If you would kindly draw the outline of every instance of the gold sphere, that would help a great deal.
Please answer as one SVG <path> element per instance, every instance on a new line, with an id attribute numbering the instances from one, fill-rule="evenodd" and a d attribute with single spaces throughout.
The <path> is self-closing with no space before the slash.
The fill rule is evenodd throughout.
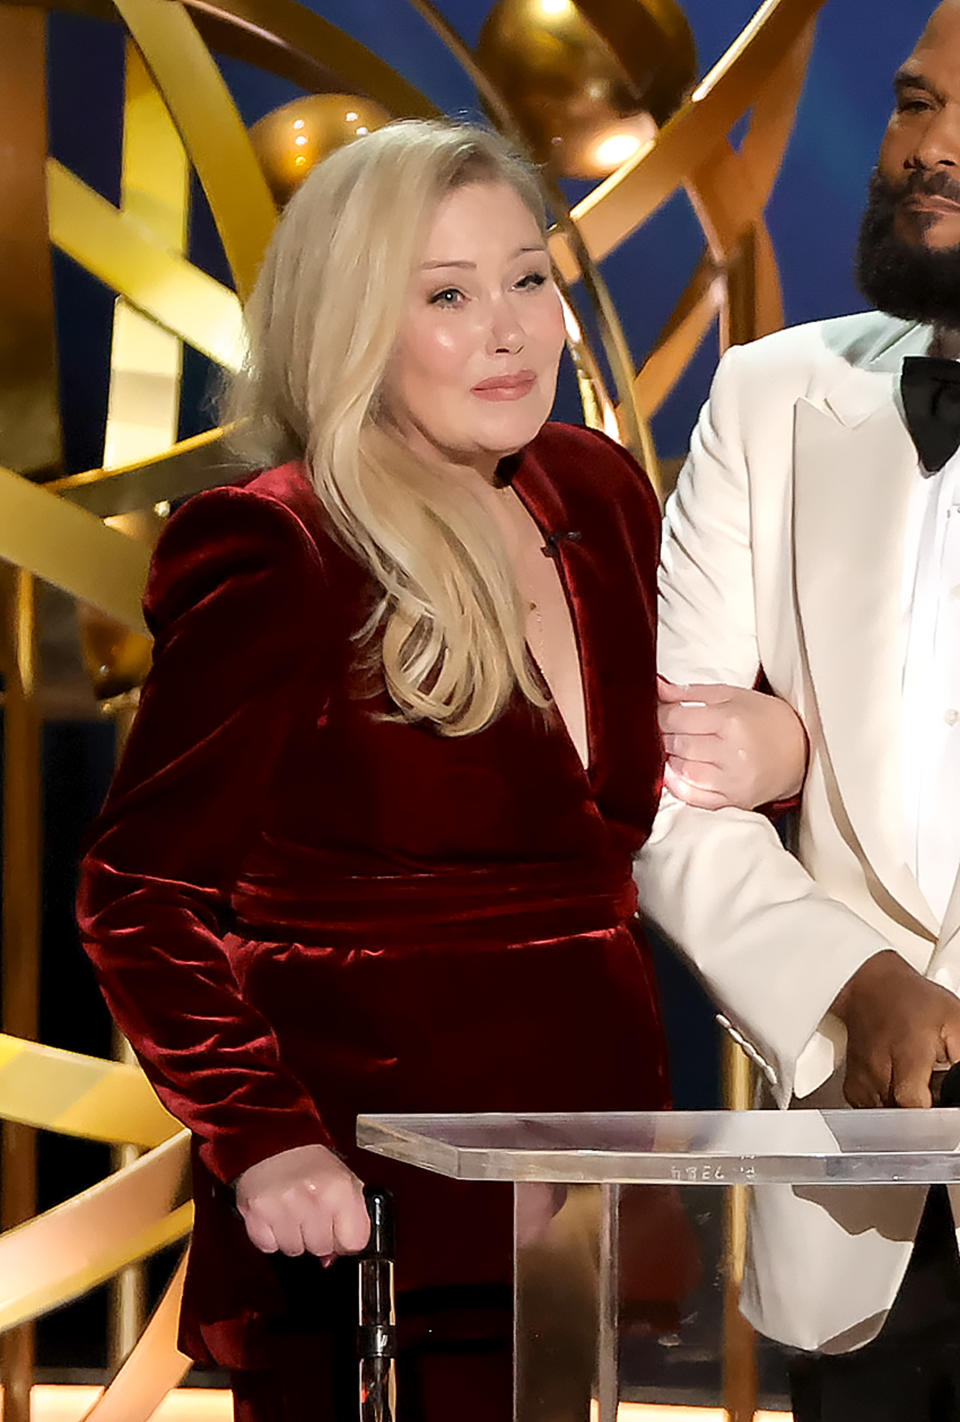
<path id="1" fill-rule="evenodd" d="M 698 78 L 697 54 L 691 28 L 677 0 L 520 0 L 497 0 L 485 23 L 477 47 L 477 61 L 512 108 L 538 158 L 560 175 L 590 179 L 606 176 L 646 145 L 682 102 Z"/>
<path id="2" fill-rule="evenodd" d="M 313 167 L 336 149 L 388 123 L 392 115 L 372 100 L 349 94 L 319 94 L 296 99 L 267 114 L 251 127 L 250 136 L 268 184 L 279 206 L 284 206 Z"/>
<path id="3" fill-rule="evenodd" d="M 102 704 L 135 693 L 142 684 L 150 668 L 152 657 L 152 642 L 147 636 L 131 630 L 89 604 L 77 603 L 77 612 L 81 651 L 96 699 Z M 105 523 L 153 548 L 169 513 L 169 504 L 162 504 L 141 511 L 107 517 Z"/>
<path id="4" fill-rule="evenodd" d="M 83 658 L 97 701 L 103 702 L 133 691 L 143 683 L 151 665 L 152 645 L 150 639 L 123 626 L 95 608 L 78 603 L 77 612 Z"/>

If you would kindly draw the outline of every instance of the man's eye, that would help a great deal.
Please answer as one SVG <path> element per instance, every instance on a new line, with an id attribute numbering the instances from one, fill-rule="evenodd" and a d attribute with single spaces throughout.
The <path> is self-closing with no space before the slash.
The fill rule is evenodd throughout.
<path id="1" fill-rule="evenodd" d="M 454 307 L 459 305 L 463 297 L 463 293 L 455 288 L 446 288 L 436 293 L 430 297 L 430 303 L 441 306 Z"/>
<path id="2" fill-rule="evenodd" d="M 547 279 L 543 273 L 537 272 L 530 272 L 516 283 L 520 289 L 535 289 L 543 286 Z"/>
<path id="3" fill-rule="evenodd" d="M 916 113 L 930 110 L 932 106 L 928 100 L 922 99 L 901 99 L 898 105 L 898 111 L 902 113 Z"/>

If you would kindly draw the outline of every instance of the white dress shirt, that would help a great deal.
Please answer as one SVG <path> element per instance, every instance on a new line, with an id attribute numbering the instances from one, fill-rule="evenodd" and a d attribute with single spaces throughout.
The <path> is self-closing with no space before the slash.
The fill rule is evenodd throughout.
<path id="1" fill-rule="evenodd" d="M 906 529 L 904 572 L 904 634 L 902 754 L 907 860 L 934 915 L 942 923 L 960 865 L 960 451 L 935 475 L 926 475 L 919 466 Z"/>

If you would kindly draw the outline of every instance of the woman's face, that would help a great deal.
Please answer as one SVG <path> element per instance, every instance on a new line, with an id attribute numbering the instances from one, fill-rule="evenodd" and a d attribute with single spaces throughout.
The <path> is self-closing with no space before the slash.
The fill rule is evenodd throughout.
<path id="1" fill-rule="evenodd" d="M 453 190 L 438 206 L 410 284 L 406 310 L 384 384 L 388 409 L 403 438 L 419 453 L 491 472 L 499 459 L 522 448 L 539 432 L 553 406 L 559 359 L 564 339 L 563 315 L 542 234 L 533 215 L 512 187 L 500 182 L 478 182 Z"/>

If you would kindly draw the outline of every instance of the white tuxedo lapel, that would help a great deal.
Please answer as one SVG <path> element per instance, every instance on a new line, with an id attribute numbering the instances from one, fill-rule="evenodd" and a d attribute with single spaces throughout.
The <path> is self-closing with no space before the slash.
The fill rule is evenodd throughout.
<path id="1" fill-rule="evenodd" d="M 796 408 L 795 450 L 794 548 L 797 598 L 809 667 L 819 709 L 826 749 L 849 820 L 875 875 L 895 903 L 886 907 L 915 931 L 935 939 L 936 924 L 904 857 L 900 742 L 902 682 L 902 597 L 904 532 L 911 486 L 918 476 L 916 452 L 893 396 L 903 350 L 903 343 L 866 368 L 850 368 L 824 397 L 825 409 L 805 399 Z"/>

